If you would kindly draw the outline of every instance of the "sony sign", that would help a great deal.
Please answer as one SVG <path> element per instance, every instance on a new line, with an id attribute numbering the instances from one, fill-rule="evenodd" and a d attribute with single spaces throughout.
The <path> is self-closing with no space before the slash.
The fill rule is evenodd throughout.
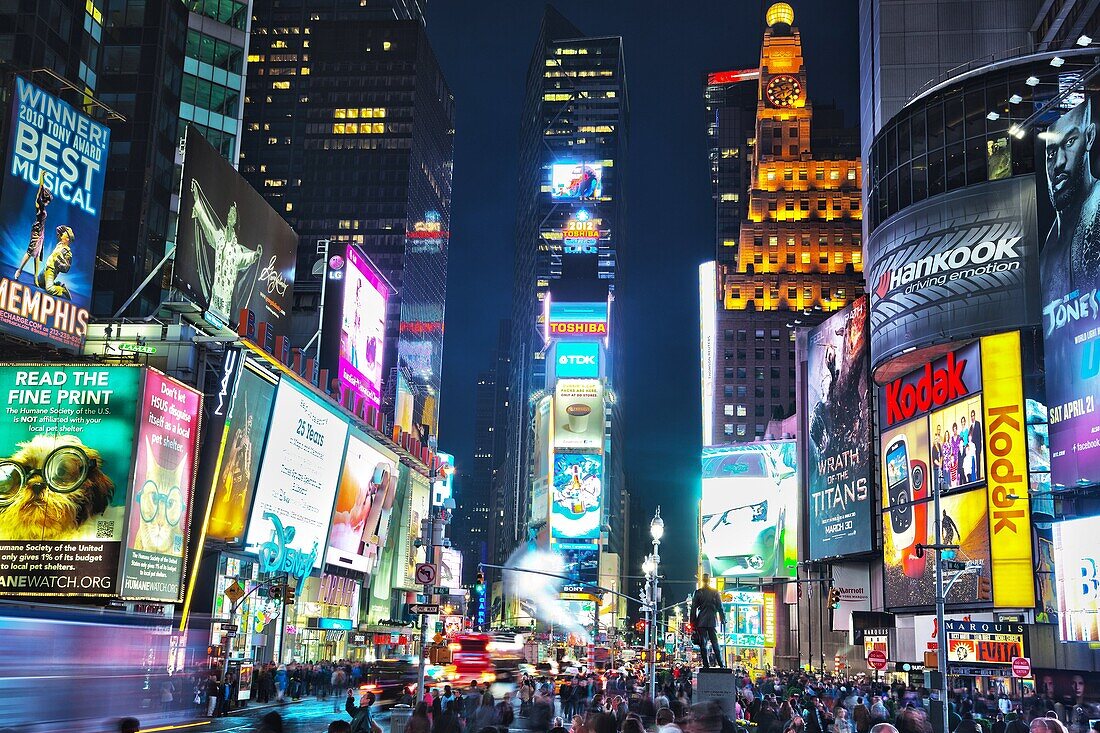
<path id="1" fill-rule="evenodd" d="M 956 350 L 916 371 L 887 383 L 881 394 L 881 411 L 887 427 L 930 412 L 982 389 L 981 366 L 978 344 L 976 342 Z"/>

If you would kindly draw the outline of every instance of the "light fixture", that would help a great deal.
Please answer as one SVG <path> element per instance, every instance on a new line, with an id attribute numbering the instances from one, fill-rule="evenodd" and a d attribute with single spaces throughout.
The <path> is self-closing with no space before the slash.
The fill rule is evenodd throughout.
<path id="1" fill-rule="evenodd" d="M 643 572 L 646 576 L 650 576 L 654 573 L 655 569 L 655 564 L 652 555 L 647 555 L 643 562 L 642 566 Z"/>
<path id="2" fill-rule="evenodd" d="M 650 528 L 650 534 L 654 541 L 660 541 L 663 536 L 664 530 L 664 524 L 659 507 L 651 521 Z"/>
<path id="3" fill-rule="evenodd" d="M 1029 76 L 1025 81 L 1026 84 L 1033 87 L 1038 85 L 1040 82 L 1039 78 L 1035 76 Z"/>
<path id="4" fill-rule="evenodd" d="M 1056 56 L 1051 59 L 1049 63 L 1052 67 L 1059 68 L 1065 63 L 1065 59 L 1061 57 Z"/>
<path id="5" fill-rule="evenodd" d="M 1014 104 L 1019 104 L 1024 100 L 1021 96 L 1017 94 L 1013 94 L 1008 99 L 1009 103 Z"/>
<path id="6" fill-rule="evenodd" d="M 1016 136 L 1019 129 L 1018 125 L 1014 124 L 1009 127 L 1008 132 L 1011 136 Z"/>
<path id="7" fill-rule="evenodd" d="M 1091 44 L 1093 39 L 1089 36 L 1083 34 L 1077 39 L 1076 44 L 1083 47 Z"/>
<path id="8" fill-rule="evenodd" d="M 989 112 L 986 116 L 987 120 L 994 121 L 998 120 L 1000 118 L 1000 114 L 996 112 Z"/>
<path id="9" fill-rule="evenodd" d="M 1010 128 L 1010 134 L 1011 134 L 1018 139 L 1022 139 L 1026 136 L 1027 129 L 1021 126 L 1013 126 L 1015 129 Z"/>

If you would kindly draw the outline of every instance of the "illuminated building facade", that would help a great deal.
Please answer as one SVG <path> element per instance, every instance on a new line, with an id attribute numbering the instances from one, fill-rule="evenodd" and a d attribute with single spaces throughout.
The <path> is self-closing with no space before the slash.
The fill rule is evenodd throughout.
<path id="1" fill-rule="evenodd" d="M 715 336 L 714 443 L 748 441 L 765 436 L 768 422 L 793 414 L 795 397 L 794 327 L 814 325 L 828 313 L 844 307 L 862 293 L 861 166 L 856 155 L 836 156 L 837 146 L 828 145 L 828 155 L 815 154 L 811 140 L 812 106 L 807 95 L 807 80 L 799 33 L 793 25 L 793 11 L 783 2 L 769 8 L 759 70 L 755 77 L 755 130 L 752 137 L 750 181 L 747 190 L 732 190 L 735 178 L 723 173 L 721 150 L 734 148 L 743 132 L 727 138 L 721 130 L 709 132 L 719 159 L 712 162 L 712 171 L 729 181 L 731 189 L 716 188 L 719 228 L 717 280 L 718 305 Z M 746 197 L 747 204 L 733 236 L 735 194 Z M 741 118 L 733 113 L 716 118 L 737 129 Z M 708 84 L 708 106 L 712 105 L 721 85 Z"/>
<path id="2" fill-rule="evenodd" d="M 547 7 L 528 71 L 520 140 L 520 185 L 517 214 L 513 300 L 513 326 L 507 460 L 498 474 L 498 497 L 503 503 L 505 528 L 495 545 L 509 550 L 546 527 L 546 519 L 531 521 L 534 442 L 533 416 L 536 402 L 545 394 L 555 374 L 547 360 L 552 341 L 545 319 L 548 302 L 604 303 L 612 313 L 611 335 L 602 346 L 608 367 L 605 385 L 612 396 L 619 362 L 613 321 L 619 274 L 616 252 L 623 243 L 625 215 L 622 193 L 627 145 L 628 108 L 624 59 L 621 37 L 588 37 L 555 10 Z M 618 437 L 622 426 L 614 398 L 606 401 L 605 427 L 604 514 L 600 525 L 609 527 L 607 550 L 618 553 L 625 539 L 621 502 L 605 499 L 622 495 L 623 477 Z"/>
<path id="3" fill-rule="evenodd" d="M 248 79 L 240 171 L 300 235 L 295 291 L 295 345 L 304 344 L 316 329 L 323 265 L 317 249 L 320 241 L 355 244 L 368 256 L 397 292 L 388 300 L 384 354 L 384 402 L 388 413 L 411 400 L 411 426 L 426 425 L 436 435 L 442 354 L 453 157 L 454 100 L 427 39 L 416 3 L 349 5 L 261 0 L 255 4 L 248 60 Z"/>

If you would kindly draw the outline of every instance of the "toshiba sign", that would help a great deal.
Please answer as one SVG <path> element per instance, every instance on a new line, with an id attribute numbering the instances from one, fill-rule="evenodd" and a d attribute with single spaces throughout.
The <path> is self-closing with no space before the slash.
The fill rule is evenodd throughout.
<path id="1" fill-rule="evenodd" d="M 950 353 L 916 371 L 888 383 L 880 393 L 880 412 L 887 427 L 930 412 L 981 390 L 981 363 L 978 344 L 975 342 Z"/>

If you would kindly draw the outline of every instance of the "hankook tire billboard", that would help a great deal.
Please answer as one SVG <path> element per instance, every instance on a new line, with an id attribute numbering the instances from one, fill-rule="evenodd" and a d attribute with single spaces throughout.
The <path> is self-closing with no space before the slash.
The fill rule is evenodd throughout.
<path id="1" fill-rule="evenodd" d="M 908 350 L 1038 323 L 1036 194 L 1033 178 L 1017 177 L 969 187 L 913 205 L 872 231 L 867 244 L 872 368 Z"/>

